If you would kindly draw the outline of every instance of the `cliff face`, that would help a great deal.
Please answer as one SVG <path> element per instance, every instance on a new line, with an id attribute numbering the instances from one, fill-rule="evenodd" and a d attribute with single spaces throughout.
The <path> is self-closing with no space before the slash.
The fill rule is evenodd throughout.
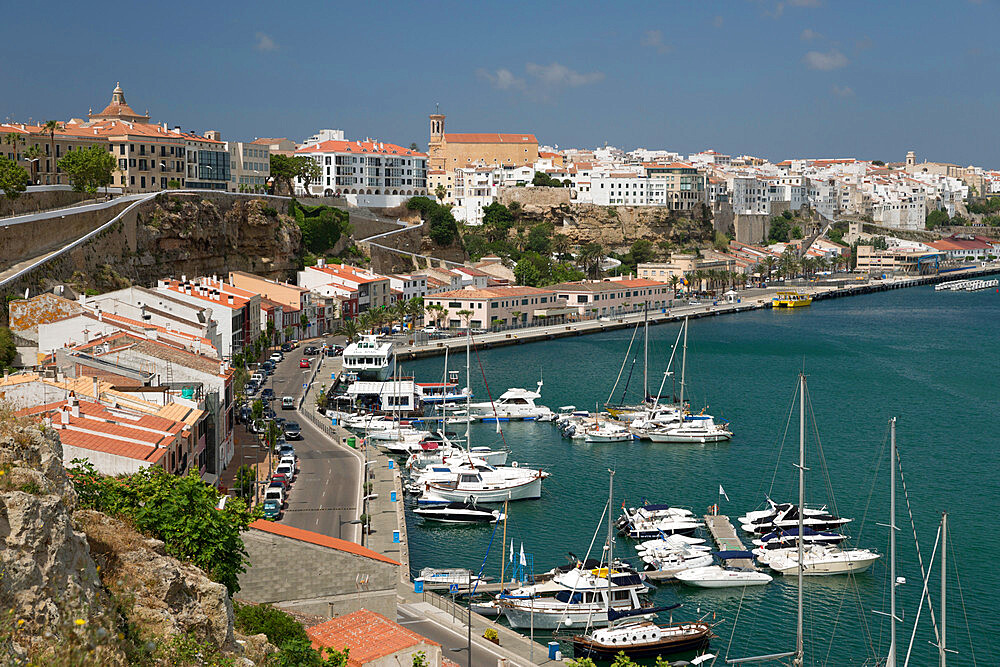
<path id="1" fill-rule="evenodd" d="M 245 664 L 266 660 L 266 654 L 275 650 L 263 636 L 245 638 L 234 634 L 232 602 L 224 585 L 211 581 L 200 569 L 165 555 L 163 542 L 144 537 L 123 522 L 90 510 L 76 510 L 77 496 L 63 468 L 61 445 L 53 432 L 15 418 L 0 404 L 0 597 L 4 618 L 0 623 L 0 639 L 18 664 L 30 659 L 33 664 L 81 664 L 126 665 L 137 652 L 151 653 L 149 664 L 169 663 L 169 654 L 150 649 L 184 635 L 221 653 L 246 658 Z"/>

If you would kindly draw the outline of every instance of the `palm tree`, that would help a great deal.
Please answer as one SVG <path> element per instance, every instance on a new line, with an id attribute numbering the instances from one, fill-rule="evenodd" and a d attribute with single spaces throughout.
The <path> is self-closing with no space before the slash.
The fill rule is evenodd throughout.
<path id="1" fill-rule="evenodd" d="M 604 254 L 602 245 L 595 243 L 587 243 L 580 251 L 577 258 L 585 273 L 596 278 L 599 273 L 601 260 Z"/>
<path id="2" fill-rule="evenodd" d="M 417 318 L 423 316 L 424 312 L 424 303 L 423 298 L 419 296 L 415 296 L 407 302 L 407 307 L 408 313 L 411 317 L 413 322 L 412 328 L 416 329 L 417 323 Z"/>
<path id="3" fill-rule="evenodd" d="M 553 250 L 556 254 L 559 261 L 563 261 L 570 255 L 571 245 L 569 237 L 564 234 L 555 234 L 553 237 Z"/>
<path id="4" fill-rule="evenodd" d="M 439 319 L 438 312 L 444 308 L 438 304 L 432 304 L 428 306 L 427 305 L 426 310 L 427 318 L 432 322 L 438 323 Z"/>
<path id="5" fill-rule="evenodd" d="M 448 319 L 450 312 L 447 308 L 440 307 L 438 311 L 437 310 L 438 325 L 443 328 L 446 324 L 449 329 L 450 327 L 450 323 Z"/>
<path id="6" fill-rule="evenodd" d="M 54 134 L 64 128 L 59 121 L 53 120 L 47 120 L 41 127 L 41 131 L 44 133 L 48 133 L 50 138 L 50 158 L 52 162 L 51 172 L 54 176 L 57 170 L 56 165 L 56 160 L 54 140 Z"/>
<path id="7" fill-rule="evenodd" d="M 2 141 L 11 148 L 13 157 L 12 158 L 16 165 L 18 161 L 18 144 L 22 145 L 26 142 L 24 138 L 20 133 L 10 132 L 5 135 Z"/>
<path id="8" fill-rule="evenodd" d="M 704 277 L 704 270 L 697 270 L 690 273 L 690 277 L 693 287 L 692 291 L 701 291 L 702 287 L 702 281 Z"/>
<path id="9" fill-rule="evenodd" d="M 336 334 L 346 336 L 348 345 L 353 342 L 359 337 L 361 331 L 356 320 L 352 319 L 347 319 L 342 322 L 336 331 Z"/>
<path id="10" fill-rule="evenodd" d="M 671 288 L 676 296 L 677 287 L 680 282 L 680 278 L 676 275 L 671 275 L 669 282 Z"/>
<path id="11" fill-rule="evenodd" d="M 772 255 L 767 255 L 760 263 L 762 270 L 762 276 L 765 281 L 769 281 L 772 274 L 777 264 L 777 259 Z"/>
<path id="12" fill-rule="evenodd" d="M 786 279 L 795 273 L 799 264 L 791 248 L 787 248 L 782 254 L 778 262 L 779 275 L 784 279 Z"/>
<path id="13" fill-rule="evenodd" d="M 28 160 L 31 167 L 31 184 L 38 184 L 38 177 L 40 161 L 42 154 L 40 147 L 36 144 L 35 144 L 25 150 L 23 155 Z"/>
<path id="14" fill-rule="evenodd" d="M 470 317 L 474 314 L 473 311 L 466 309 L 457 311 L 457 313 L 465 322 L 465 327 L 470 329 L 471 325 Z"/>
<path id="15" fill-rule="evenodd" d="M 446 187 L 442 184 L 438 184 L 435 189 L 435 195 L 439 200 L 442 204 L 447 194 Z"/>
<path id="16" fill-rule="evenodd" d="M 408 301 L 399 300 L 392 305 L 391 309 L 391 313 L 393 317 L 393 322 L 398 321 L 400 325 L 401 330 L 405 322 L 405 318 L 409 313 Z"/>

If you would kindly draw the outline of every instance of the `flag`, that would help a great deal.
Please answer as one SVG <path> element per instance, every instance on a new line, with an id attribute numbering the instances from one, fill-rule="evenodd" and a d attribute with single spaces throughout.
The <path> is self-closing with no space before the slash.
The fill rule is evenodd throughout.
<path id="1" fill-rule="evenodd" d="M 523 541 L 520 546 L 519 564 L 523 567 L 528 565 L 527 563 L 523 547 Z"/>
<path id="2" fill-rule="evenodd" d="M 510 549 L 509 562 L 513 563 L 514 559 L 514 554 L 513 539 L 510 544 Z"/>
<path id="3" fill-rule="evenodd" d="M 725 497 L 726 501 L 730 500 L 728 496 L 724 490 L 723 486 L 720 483 L 719 488 L 719 495 Z"/>

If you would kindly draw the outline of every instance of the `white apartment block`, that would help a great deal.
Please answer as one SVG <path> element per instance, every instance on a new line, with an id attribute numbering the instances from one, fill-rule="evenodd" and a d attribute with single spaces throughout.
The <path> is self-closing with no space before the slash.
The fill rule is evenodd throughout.
<path id="1" fill-rule="evenodd" d="M 499 168 L 483 167 L 455 168 L 452 191 L 448 194 L 453 205 L 452 212 L 456 219 L 469 225 L 481 225 L 483 221 L 483 208 L 495 202 L 500 188 L 503 184 L 503 170 Z"/>
<path id="2" fill-rule="evenodd" d="M 427 155 L 399 146 L 372 140 L 358 141 L 337 141 L 332 140 L 301 146 L 295 155 L 311 157 L 321 168 L 320 178 L 309 184 L 309 194 L 320 196 L 341 196 L 353 205 L 373 207 L 390 207 L 403 204 L 412 196 L 427 195 Z M 297 178 L 294 185 L 296 195 L 306 194 L 305 182 Z"/>
<path id="3" fill-rule="evenodd" d="M 394 292 L 398 292 L 400 300 L 407 301 L 416 297 L 424 297 L 427 293 L 427 276 L 416 274 L 387 274 L 386 276 L 390 282 L 390 289 Z"/>

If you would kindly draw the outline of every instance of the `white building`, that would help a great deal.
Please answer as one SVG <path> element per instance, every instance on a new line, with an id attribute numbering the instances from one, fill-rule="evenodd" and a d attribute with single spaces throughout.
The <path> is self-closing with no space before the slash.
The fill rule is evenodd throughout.
<path id="1" fill-rule="evenodd" d="M 390 282 L 390 287 L 393 292 L 399 294 L 399 300 L 408 301 L 415 297 L 422 297 L 426 295 L 427 291 L 427 276 L 416 274 L 387 274 L 386 276 Z"/>
<path id="2" fill-rule="evenodd" d="M 159 280 L 155 290 L 175 299 L 197 306 L 206 307 L 208 316 L 215 321 L 218 334 L 218 352 L 222 357 L 227 359 L 243 351 L 261 332 L 261 295 L 246 291 L 214 278 L 206 277 L 188 280 L 183 275 L 181 280 Z"/>
<path id="3" fill-rule="evenodd" d="M 427 196 L 427 155 L 399 146 L 372 140 L 358 141 L 331 140 L 302 146 L 295 155 L 311 157 L 321 168 L 320 178 L 309 184 L 309 194 L 320 196 L 342 196 L 355 206 L 388 207 L 400 205 L 415 195 Z M 305 183 L 297 178 L 294 185 L 297 196 L 306 194 Z"/>
<path id="4" fill-rule="evenodd" d="M 458 168 L 454 170 L 454 185 L 451 192 L 452 213 L 456 220 L 464 222 L 469 225 L 481 225 L 483 220 L 483 209 L 496 201 L 499 189 L 503 184 L 503 170 L 499 168 L 481 166 L 469 168 Z"/>
<path id="5" fill-rule="evenodd" d="M 345 134 L 343 130 L 337 129 L 322 129 L 302 142 L 302 145 L 307 145 L 320 143 L 328 141 L 345 141 Z"/>
<path id="6" fill-rule="evenodd" d="M 229 152 L 231 176 L 228 189 L 233 192 L 264 192 L 270 175 L 270 149 L 268 145 L 248 142 L 227 142 L 226 145 Z"/>

